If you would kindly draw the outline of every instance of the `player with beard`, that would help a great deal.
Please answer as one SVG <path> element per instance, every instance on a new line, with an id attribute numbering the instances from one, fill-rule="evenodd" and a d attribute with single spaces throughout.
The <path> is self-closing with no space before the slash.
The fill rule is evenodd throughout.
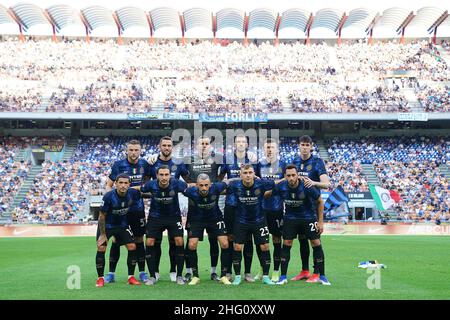
<path id="1" fill-rule="evenodd" d="M 150 171 L 152 179 L 156 180 L 157 176 L 156 172 L 160 166 L 168 166 L 172 177 L 178 180 L 181 176 L 186 182 L 190 182 L 188 176 L 189 172 L 182 160 L 176 159 L 173 158 L 173 141 L 171 137 L 165 136 L 160 139 L 159 146 L 160 151 L 159 155 L 152 156 L 148 159 L 151 166 L 151 171 Z M 170 278 L 172 282 L 176 282 L 176 256 L 175 252 L 176 248 L 174 239 L 169 237 L 169 246 L 170 268 Z M 159 263 L 161 256 L 161 244 L 162 238 L 160 239 L 156 239 L 154 247 L 155 247 L 156 267 L 156 278 L 159 279 Z"/>
<path id="2" fill-rule="evenodd" d="M 126 152 L 127 156 L 125 159 L 114 162 L 106 186 L 106 193 L 111 190 L 117 178 L 120 174 L 127 174 L 130 178 L 130 187 L 139 191 L 141 186 L 150 179 L 150 166 L 146 160 L 140 157 L 141 153 L 141 143 L 137 140 L 131 140 L 126 145 Z M 145 232 L 146 219 L 145 218 L 145 210 L 142 198 L 137 205 L 130 208 L 127 214 L 127 219 L 134 236 L 136 247 L 137 260 L 139 271 L 139 279 L 144 282 L 149 278 L 145 270 L 145 249 L 143 239 Z M 114 238 L 110 249 L 109 264 L 109 272 L 105 278 L 105 283 L 110 283 L 115 282 L 115 272 L 120 256 L 120 246 L 124 243 L 120 243 Z"/>
<path id="3" fill-rule="evenodd" d="M 299 138 L 299 146 L 300 154 L 294 159 L 293 164 L 296 165 L 300 178 L 304 183 L 305 187 L 309 188 L 311 187 L 315 187 L 319 189 L 328 189 L 331 185 L 323 160 L 321 158 L 312 155 L 313 143 L 311 137 L 305 135 Z M 314 265 L 314 271 L 313 275 L 310 275 L 309 268 L 309 263 L 310 249 L 308 241 L 304 235 L 299 235 L 300 247 L 300 252 L 302 263 L 302 270 L 298 275 L 291 279 L 293 281 L 307 279 L 306 281 L 311 283 L 320 282 L 319 271 L 316 265 Z"/>

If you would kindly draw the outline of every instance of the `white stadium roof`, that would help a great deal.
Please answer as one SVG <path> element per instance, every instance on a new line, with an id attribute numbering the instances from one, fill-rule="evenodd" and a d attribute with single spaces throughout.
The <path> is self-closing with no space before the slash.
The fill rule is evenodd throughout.
<path id="1" fill-rule="evenodd" d="M 339 31 L 343 39 L 355 39 L 368 37 L 372 29 L 373 38 L 396 38 L 401 36 L 404 28 L 404 37 L 431 37 L 437 25 L 437 36 L 447 37 L 450 33 L 450 20 L 448 16 L 450 9 L 450 3 L 436 0 L 421 0 L 417 1 L 401 0 L 382 0 L 363 3 L 357 0 L 347 0 L 340 5 L 333 0 L 318 0 L 302 3 L 299 9 L 291 0 L 235 0 L 221 1 L 199 0 L 148 0 L 117 0 L 113 1 L 99 0 L 78 0 L 65 5 L 63 0 L 28 0 L 24 3 L 13 0 L 1 0 L 0 13 L 0 34 L 17 34 L 19 29 L 15 25 L 19 24 L 24 35 L 53 35 L 53 28 L 56 35 L 77 36 L 85 36 L 87 31 L 90 36 L 147 38 L 151 36 L 158 38 L 204 38 L 222 38 L 243 39 L 246 35 L 248 38 L 273 39 L 278 35 L 278 39 L 304 39 L 308 37 L 314 39 L 335 39 L 339 37 Z"/>

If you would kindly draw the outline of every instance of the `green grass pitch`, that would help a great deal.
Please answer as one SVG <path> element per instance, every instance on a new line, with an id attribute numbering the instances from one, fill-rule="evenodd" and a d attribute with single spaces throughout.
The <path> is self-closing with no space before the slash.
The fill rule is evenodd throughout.
<path id="1" fill-rule="evenodd" d="M 444 236 L 338 236 L 328 235 L 323 237 L 323 244 L 326 260 L 326 273 L 333 286 L 326 286 L 301 282 L 290 282 L 284 286 L 268 286 L 261 283 L 243 283 L 237 287 L 227 287 L 209 280 L 209 245 L 207 241 L 199 244 L 199 266 L 201 281 L 200 285 L 195 287 L 177 285 L 169 281 L 168 270 L 167 239 L 164 239 L 163 254 L 161 261 L 161 281 L 155 286 L 127 286 L 126 250 L 122 246 L 121 257 L 116 273 L 116 283 L 107 285 L 103 288 L 96 288 L 95 252 L 96 248 L 94 237 L 28 238 L 0 238 L 0 299 L 136 299 L 175 299 L 179 300 L 200 299 L 223 300 L 246 299 L 282 300 L 305 299 L 450 299 L 449 275 L 450 257 L 448 253 L 449 238 Z M 387 265 L 387 269 L 381 270 L 380 289 L 368 289 L 367 284 L 370 275 L 366 270 L 357 268 L 358 262 L 371 259 L 376 259 Z M 81 273 L 81 289 L 68 289 L 66 283 L 70 275 L 67 270 L 70 265 L 79 266 Z M 291 252 L 291 260 L 288 276 L 292 277 L 298 272 L 300 265 L 298 242 L 296 242 Z M 256 255 L 253 260 L 253 273 L 258 271 Z"/>

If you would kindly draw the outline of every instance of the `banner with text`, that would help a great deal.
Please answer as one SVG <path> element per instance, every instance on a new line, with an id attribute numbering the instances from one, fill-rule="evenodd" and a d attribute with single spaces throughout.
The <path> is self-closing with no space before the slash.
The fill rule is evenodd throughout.
<path id="1" fill-rule="evenodd" d="M 199 113 L 199 120 L 203 122 L 267 122 L 268 118 L 267 114 L 257 113 Z"/>

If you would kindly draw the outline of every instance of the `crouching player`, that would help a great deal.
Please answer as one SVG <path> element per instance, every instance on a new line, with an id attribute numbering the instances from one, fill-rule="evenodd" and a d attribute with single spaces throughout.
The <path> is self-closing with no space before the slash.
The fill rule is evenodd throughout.
<path id="1" fill-rule="evenodd" d="M 325 275 L 324 255 L 320 239 L 320 236 L 323 231 L 323 217 L 324 203 L 318 189 L 314 187 L 307 188 L 299 178 L 297 169 L 295 165 L 287 165 L 285 172 L 285 180 L 277 185 L 271 192 L 274 196 L 276 195 L 280 196 L 285 205 L 285 210 L 283 232 L 283 246 L 281 256 L 281 275 L 277 284 L 287 284 L 287 273 L 293 239 L 300 235 L 305 235 L 310 242 L 313 249 L 313 256 L 314 262 L 319 271 L 319 282 L 325 285 L 331 285 Z M 270 190 L 266 195 L 270 195 Z"/>
<path id="2" fill-rule="evenodd" d="M 135 279 L 134 274 L 137 261 L 135 240 L 127 219 L 127 214 L 130 208 L 136 205 L 141 199 L 140 192 L 130 187 L 130 177 L 126 174 L 120 174 L 116 177 L 115 184 L 115 188 L 105 194 L 103 198 L 103 202 L 99 212 L 97 235 L 97 244 L 96 265 L 98 276 L 96 287 L 103 287 L 105 282 L 104 278 L 105 258 L 105 254 L 108 241 L 113 235 L 118 242 L 125 244 L 128 250 L 128 258 L 127 262 L 128 268 L 128 284 L 133 285 L 140 285 L 140 282 Z"/>
<path id="3" fill-rule="evenodd" d="M 230 270 L 226 267 L 231 263 L 228 261 L 230 258 L 226 251 L 229 245 L 227 236 L 227 232 L 223 217 L 218 205 L 220 194 L 226 191 L 227 183 L 223 182 L 212 183 L 208 175 L 203 173 L 198 175 L 196 186 L 190 187 L 183 193 L 189 200 L 189 207 L 187 220 L 189 232 L 188 252 L 189 260 L 192 269 L 193 277 L 188 285 L 197 285 L 200 281 L 198 270 L 198 261 L 197 248 L 199 240 L 203 237 L 203 234 L 206 228 L 209 237 L 217 238 L 222 249 L 220 257 L 221 261 L 221 276 L 220 281 L 227 285 L 231 284 L 226 275 Z"/>

